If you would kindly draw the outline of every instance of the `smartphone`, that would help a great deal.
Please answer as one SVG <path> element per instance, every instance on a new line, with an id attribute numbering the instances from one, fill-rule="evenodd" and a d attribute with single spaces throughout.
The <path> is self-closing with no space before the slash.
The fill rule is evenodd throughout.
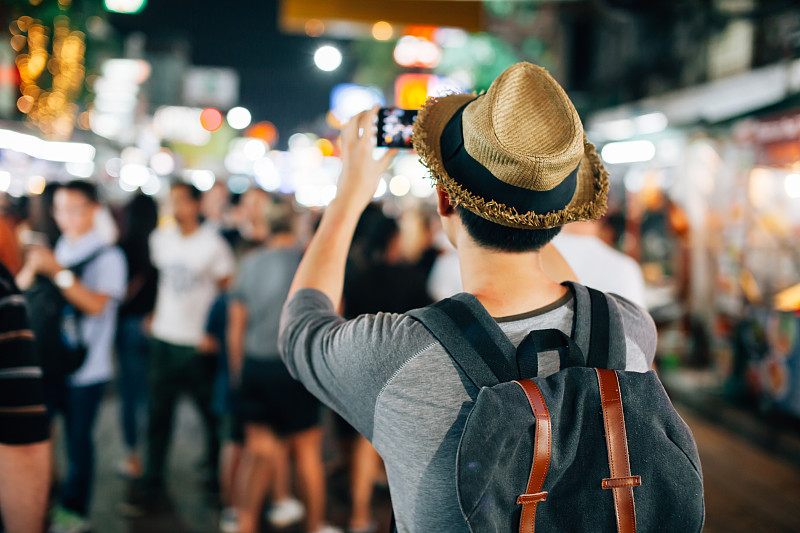
<path id="1" fill-rule="evenodd" d="M 378 113 L 377 124 L 377 146 L 382 147 L 408 149 L 412 149 L 412 143 L 413 127 L 418 115 L 418 110 L 409 110 L 398 108 L 380 108 Z"/>

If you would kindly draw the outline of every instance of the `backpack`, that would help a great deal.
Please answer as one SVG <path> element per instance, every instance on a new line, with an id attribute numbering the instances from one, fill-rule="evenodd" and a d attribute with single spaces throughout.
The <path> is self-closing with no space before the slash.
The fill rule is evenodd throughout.
<path id="1" fill-rule="evenodd" d="M 57 381 L 77 371 L 84 362 L 88 351 L 85 341 L 81 335 L 80 321 L 83 315 L 76 307 L 70 304 L 62 294 L 60 289 L 47 277 L 38 275 L 28 289 L 23 292 L 25 299 L 29 323 L 34 336 L 34 349 L 42 368 L 43 378 L 47 382 Z M 80 279 L 86 267 L 108 249 L 104 246 L 79 263 L 68 268 Z"/>
<path id="2" fill-rule="evenodd" d="M 455 478 L 460 509 L 470 531 L 477 533 L 553 531 L 641 531 L 689 532 L 702 530 L 705 515 L 701 466 L 692 433 L 673 407 L 655 371 L 626 373 L 625 337 L 616 302 L 600 292 L 575 283 L 565 283 L 574 295 L 575 309 L 571 336 L 555 329 L 531 331 L 517 349 L 475 297 L 465 293 L 408 313 L 426 327 L 480 391 L 468 414 L 457 451 Z M 538 377 L 538 353 L 558 350 L 561 370 L 547 378 Z"/>

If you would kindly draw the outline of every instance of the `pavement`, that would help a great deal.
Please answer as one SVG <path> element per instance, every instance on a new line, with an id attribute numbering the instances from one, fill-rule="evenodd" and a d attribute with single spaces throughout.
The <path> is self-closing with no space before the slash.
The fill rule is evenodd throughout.
<path id="1" fill-rule="evenodd" d="M 746 532 L 800 532 L 800 465 L 784 455 L 771 451 L 740 432 L 732 431 L 695 409 L 679 405 L 679 411 L 692 429 L 696 438 L 703 468 L 706 494 L 706 531 L 711 533 Z M 115 466 L 123 456 L 118 399 L 111 392 L 102 404 L 96 429 L 96 477 L 91 516 L 94 533 L 218 533 L 218 509 L 216 496 L 204 490 L 202 480 L 202 425 L 191 404 L 185 401 L 180 403 L 176 418 L 177 424 L 169 461 L 168 498 L 161 513 L 128 520 L 117 513 L 126 492 L 127 482 L 115 474 Z M 347 479 L 342 470 L 329 477 L 329 521 L 339 526 L 346 525 L 348 510 Z M 380 531 L 387 531 L 391 512 L 388 490 L 377 489 L 374 500 L 375 514 Z M 329 441 L 326 446 L 326 460 L 331 464 L 342 462 L 342 455 Z M 301 528 L 280 530 L 286 533 L 299 533 Z M 63 449 L 58 453 L 63 466 Z"/>

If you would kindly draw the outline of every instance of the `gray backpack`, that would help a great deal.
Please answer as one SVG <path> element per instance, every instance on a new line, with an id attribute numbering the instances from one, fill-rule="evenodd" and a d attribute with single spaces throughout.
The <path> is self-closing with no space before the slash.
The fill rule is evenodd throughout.
<path id="1" fill-rule="evenodd" d="M 625 337 L 615 301 L 601 292 L 573 283 L 566 283 L 576 300 L 572 335 L 553 329 L 530 332 L 517 349 L 474 296 L 464 293 L 410 313 L 436 337 L 463 372 L 480 390 L 465 423 L 457 453 L 455 479 L 460 508 L 470 531 L 477 533 L 553 531 L 645 531 L 686 532 L 701 531 L 704 520 L 703 484 L 700 463 L 692 433 L 673 407 L 655 372 L 626 372 Z M 558 350 L 561 371 L 543 379 L 538 377 L 538 353 Z"/>

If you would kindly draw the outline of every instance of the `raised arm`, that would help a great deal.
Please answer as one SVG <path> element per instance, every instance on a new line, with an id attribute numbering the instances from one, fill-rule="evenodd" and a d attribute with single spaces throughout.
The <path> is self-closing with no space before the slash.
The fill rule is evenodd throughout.
<path id="1" fill-rule="evenodd" d="M 101 313 L 109 299 L 109 295 L 91 290 L 85 286 L 77 276 L 73 276 L 71 283 L 67 286 L 59 286 L 64 297 L 81 312 L 88 315 L 95 315 Z M 28 252 L 28 262 L 23 270 L 41 274 L 53 278 L 60 272 L 65 271 L 64 267 L 58 263 L 52 251 L 45 247 L 36 247 Z"/>
<path id="2" fill-rule="evenodd" d="M 343 287 L 346 259 L 355 229 L 361 214 L 373 197 L 381 175 L 385 171 L 396 151 L 390 149 L 380 160 L 374 160 L 371 155 L 376 142 L 373 130 L 373 122 L 377 114 L 377 107 L 361 113 L 348 122 L 341 133 L 343 168 L 338 184 L 337 195 L 325 211 L 318 229 L 311 242 L 296 273 L 290 292 L 290 296 L 299 289 L 314 288 L 328 296 L 336 309 L 340 305 Z"/>

